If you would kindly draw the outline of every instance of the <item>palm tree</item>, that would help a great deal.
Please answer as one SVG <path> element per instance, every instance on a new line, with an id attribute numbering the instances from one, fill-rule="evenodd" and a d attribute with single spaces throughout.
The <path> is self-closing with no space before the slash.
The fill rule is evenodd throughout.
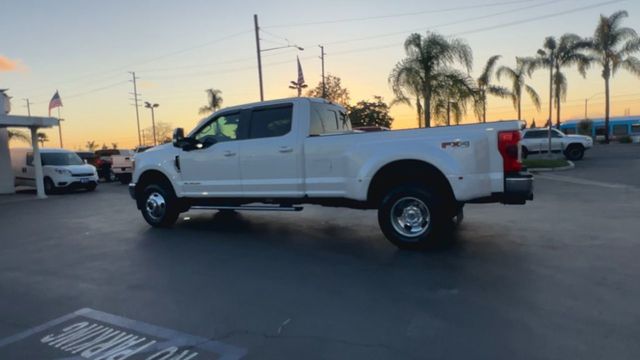
<path id="1" fill-rule="evenodd" d="M 483 123 L 486 122 L 487 104 L 487 95 L 494 95 L 503 98 L 510 95 L 509 91 L 503 87 L 490 84 L 497 61 L 502 57 L 500 55 L 496 55 L 489 58 L 480 76 L 477 80 L 478 94 L 477 108 L 476 111 L 481 118 Z"/>
<path id="2" fill-rule="evenodd" d="M 594 60 L 602 66 L 602 76 L 605 82 L 605 142 L 609 142 L 610 95 L 610 79 L 620 68 L 624 69 L 640 77 L 640 58 L 631 55 L 640 50 L 640 39 L 635 30 L 627 27 L 621 27 L 621 23 L 622 19 L 628 17 L 627 11 L 618 11 L 608 17 L 601 15 L 591 43 L 591 50 L 595 57 Z"/>
<path id="3" fill-rule="evenodd" d="M 25 142 L 30 143 L 30 139 L 28 135 L 21 131 L 17 130 L 8 130 L 8 137 L 9 141 L 14 140 L 22 141 Z"/>
<path id="4" fill-rule="evenodd" d="M 454 74 L 452 65 L 459 62 L 468 73 L 472 66 L 473 58 L 471 49 L 467 43 L 459 39 L 449 39 L 437 33 L 428 32 L 425 36 L 415 33 L 409 36 L 404 43 L 406 58 L 397 63 L 389 77 L 389 81 L 397 101 L 410 104 L 410 97 L 420 98 L 423 103 L 422 108 L 425 126 L 430 128 L 433 109 L 433 103 L 434 95 L 442 84 L 442 77 L 447 74 Z"/>
<path id="5" fill-rule="evenodd" d="M 45 133 L 40 132 L 38 133 L 37 134 L 38 142 L 40 142 L 40 146 L 43 147 L 44 147 L 44 143 L 49 141 L 48 135 Z"/>
<path id="6" fill-rule="evenodd" d="M 504 77 L 511 82 L 511 88 L 509 91 L 509 95 L 511 96 L 514 108 L 517 112 L 517 119 L 522 121 L 522 100 L 523 90 L 526 92 L 536 108 L 539 111 L 541 107 L 540 99 L 538 93 L 529 85 L 524 82 L 527 74 L 528 64 L 526 60 L 522 58 L 516 58 L 516 67 L 512 68 L 507 66 L 501 66 L 497 71 L 496 76 L 498 80 Z"/>
<path id="7" fill-rule="evenodd" d="M 208 94 L 208 104 L 200 108 L 199 111 L 200 114 L 207 114 L 212 113 L 216 111 L 221 108 L 223 101 L 222 95 L 222 91 L 217 89 L 210 88 L 204 91 Z"/>
<path id="8" fill-rule="evenodd" d="M 447 126 L 451 126 L 451 115 L 453 115 L 453 119 L 456 125 L 458 125 L 467 111 L 467 103 L 473 101 L 475 105 L 479 103 L 479 92 L 473 79 L 467 74 L 460 71 L 453 70 L 442 75 L 436 83 L 433 94 L 432 107 L 433 114 L 439 122 L 444 122 Z"/>
<path id="9" fill-rule="evenodd" d="M 95 141 L 87 141 L 86 146 L 87 150 L 91 152 L 94 152 L 97 148 L 98 147 Z"/>
<path id="10" fill-rule="evenodd" d="M 553 103 L 554 98 L 557 112 L 556 121 L 556 126 L 560 126 L 561 103 L 563 91 L 566 93 L 567 82 L 565 76 L 560 72 L 564 68 L 577 65 L 580 74 L 584 77 L 591 61 L 590 57 L 582 52 L 590 47 L 590 42 L 574 34 L 563 34 L 558 41 L 555 37 L 546 37 L 543 48 L 538 50 L 537 57 L 527 60 L 529 74 L 540 68 L 546 68 L 550 70 L 549 124 L 551 124 Z"/>

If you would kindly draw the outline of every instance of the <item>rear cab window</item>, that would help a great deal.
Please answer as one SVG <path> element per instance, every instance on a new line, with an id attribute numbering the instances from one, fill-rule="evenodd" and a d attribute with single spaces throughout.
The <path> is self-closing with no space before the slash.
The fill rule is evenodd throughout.
<path id="1" fill-rule="evenodd" d="M 338 108 L 319 103 L 311 103 L 310 131 L 309 136 L 317 136 L 327 134 L 331 134 L 348 132 L 352 130 L 350 121 L 346 113 Z"/>

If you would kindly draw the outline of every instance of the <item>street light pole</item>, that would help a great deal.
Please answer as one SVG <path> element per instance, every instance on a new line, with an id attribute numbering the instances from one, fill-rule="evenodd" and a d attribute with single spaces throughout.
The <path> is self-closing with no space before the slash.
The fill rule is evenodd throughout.
<path id="1" fill-rule="evenodd" d="M 259 82 L 260 96 L 260 101 L 264 101 L 263 81 L 262 68 L 261 54 L 260 43 L 258 19 L 258 15 L 254 13 L 254 24 L 256 44 L 257 59 L 258 69 Z"/>
<path id="2" fill-rule="evenodd" d="M 154 109 L 160 106 L 156 103 L 152 104 L 150 102 L 146 101 L 145 102 L 145 107 L 150 109 L 151 110 L 152 122 L 152 128 L 153 136 L 154 146 L 157 146 L 156 127 L 155 124 Z"/>

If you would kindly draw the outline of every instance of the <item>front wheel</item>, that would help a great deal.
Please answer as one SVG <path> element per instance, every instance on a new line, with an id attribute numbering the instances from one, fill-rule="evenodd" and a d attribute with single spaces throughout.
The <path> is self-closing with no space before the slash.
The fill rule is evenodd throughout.
<path id="1" fill-rule="evenodd" d="M 436 192 L 424 187 L 403 185 L 392 189 L 383 199 L 378 210 L 378 221 L 383 234 L 397 247 L 405 249 L 423 249 L 436 244 L 434 230 L 440 228 L 446 218 L 440 201 Z"/>
<path id="2" fill-rule="evenodd" d="M 150 184 L 145 187 L 143 193 L 141 211 L 145 220 L 151 225 L 155 227 L 171 227 L 177 219 L 179 214 L 177 200 L 172 190 L 166 184 Z"/>
<path id="3" fill-rule="evenodd" d="M 570 145 L 565 151 L 565 157 L 569 160 L 574 161 L 581 160 L 584 156 L 585 148 L 581 145 Z"/>
<path id="4" fill-rule="evenodd" d="M 56 187 L 52 180 L 48 177 L 45 177 L 44 180 L 44 190 L 46 195 L 52 194 L 56 192 Z"/>

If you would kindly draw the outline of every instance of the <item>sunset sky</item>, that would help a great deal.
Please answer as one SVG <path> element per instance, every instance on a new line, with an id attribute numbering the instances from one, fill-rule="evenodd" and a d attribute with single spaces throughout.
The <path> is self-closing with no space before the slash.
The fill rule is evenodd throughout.
<path id="1" fill-rule="evenodd" d="M 323 1 L 133 1 L 129 0 L 95 1 L 78 0 L 50 1 L 4 0 L 0 13 L 0 88 L 8 88 L 13 100 L 13 114 L 26 114 L 24 98 L 30 98 L 32 115 L 46 115 L 49 100 L 57 88 L 65 105 L 62 109 L 64 146 L 73 149 L 83 148 L 88 140 L 130 148 L 138 144 L 129 70 L 137 72 L 140 99 L 160 103 L 155 120 L 191 129 L 201 117 L 197 109 L 206 103 L 205 88 L 221 89 L 225 106 L 257 101 L 259 97 L 252 14 L 259 14 L 264 48 L 281 46 L 288 41 L 304 47 L 304 52 L 288 49 L 263 53 L 266 99 L 295 96 L 294 90 L 287 89 L 289 81 L 296 79 L 296 55 L 300 56 L 307 83 L 313 86 L 320 81 L 319 43 L 325 45 L 327 73 L 339 76 L 350 92 L 352 103 L 381 94 L 387 102 L 393 98 L 387 79 L 393 65 L 404 57 L 402 42 L 410 33 L 431 30 L 465 39 L 474 51 L 474 78 L 480 72 L 488 57 L 502 54 L 501 65 L 514 66 L 516 56 L 533 56 L 546 36 L 572 32 L 582 36 L 592 36 L 599 15 L 626 8 L 631 15 L 623 23 L 640 31 L 640 1 L 557 0 L 549 1 L 478 0 L 424 1 L 413 0 Z M 599 68 L 594 67 L 584 80 L 575 69 L 567 70 L 569 90 L 563 109 L 563 119 L 584 117 L 584 99 L 589 97 L 589 117 L 600 117 L 604 111 L 604 87 Z M 612 81 L 612 115 L 640 114 L 640 79 L 621 70 Z M 490 98 L 488 116 L 490 120 L 515 118 L 515 112 L 509 100 Z M 417 126 L 415 109 L 396 105 L 392 110 L 395 129 Z M 538 113 L 527 99 L 525 105 L 524 119 L 543 124 L 548 105 L 546 100 Z M 544 100 L 548 98 L 548 73 L 540 71 L 529 80 Z M 141 127 L 151 126 L 150 112 L 140 107 Z M 50 130 L 48 146 L 58 146 L 57 130 Z M 471 111 L 466 121 L 475 121 Z"/>

